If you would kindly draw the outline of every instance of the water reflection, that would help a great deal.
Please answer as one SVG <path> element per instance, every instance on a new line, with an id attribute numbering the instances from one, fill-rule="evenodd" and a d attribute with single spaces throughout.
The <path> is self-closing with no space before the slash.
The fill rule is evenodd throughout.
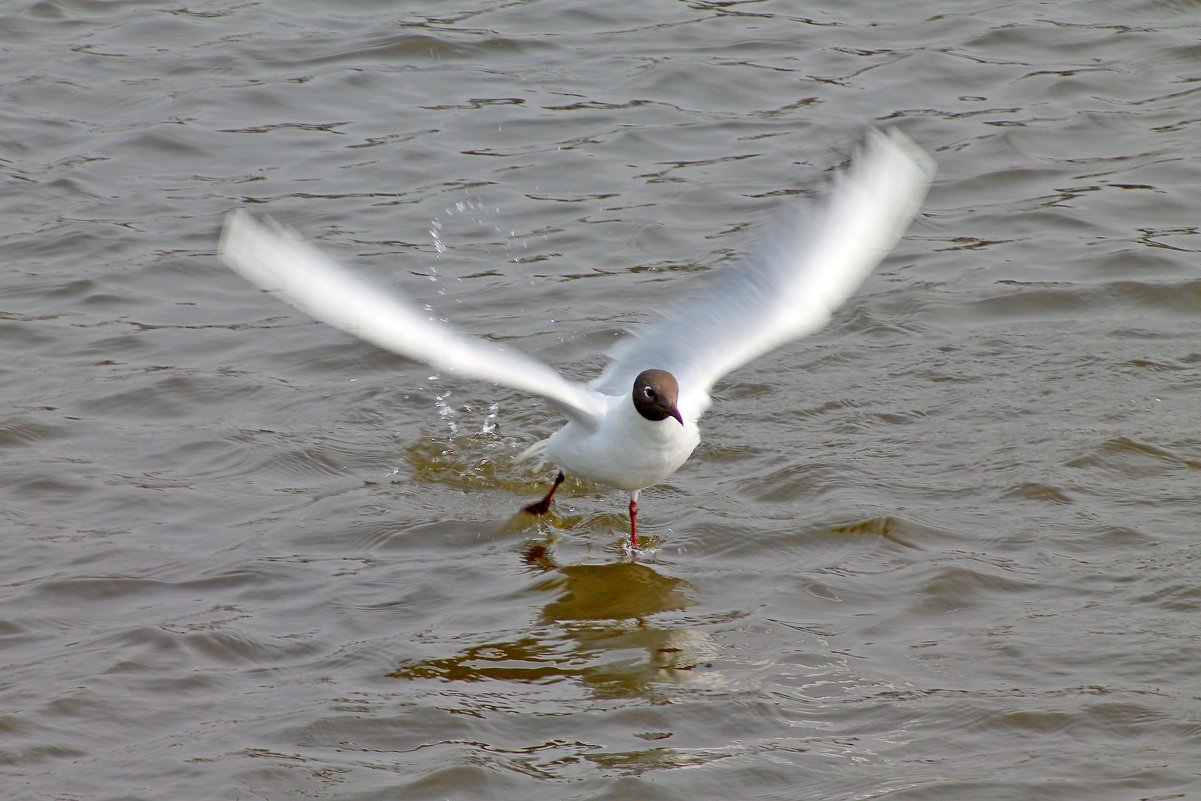
<path id="1" fill-rule="evenodd" d="M 531 629 L 509 639 L 472 646 L 455 655 L 402 666 L 389 675 L 394 678 L 437 678 L 447 681 L 469 682 L 494 680 L 541 684 L 574 679 L 598 695 L 609 697 L 643 696 L 659 683 L 693 682 L 701 678 L 694 670 L 716 655 L 716 647 L 709 634 L 697 629 L 654 624 L 653 616 L 685 610 L 693 604 L 690 582 L 662 574 L 649 565 L 633 562 L 602 564 L 559 565 L 544 544 L 528 545 L 524 558 L 537 577 L 527 592 L 549 596 Z"/>

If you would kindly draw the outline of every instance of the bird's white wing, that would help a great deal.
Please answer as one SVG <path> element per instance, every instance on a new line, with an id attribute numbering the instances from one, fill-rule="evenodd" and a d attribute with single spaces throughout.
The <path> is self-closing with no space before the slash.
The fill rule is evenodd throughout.
<path id="1" fill-rule="evenodd" d="M 487 341 L 461 335 L 445 325 L 432 320 L 413 303 L 371 285 L 319 251 L 293 231 L 271 222 L 263 225 L 241 210 L 228 215 L 218 254 L 224 263 L 261 288 L 279 293 L 285 300 L 320 320 L 344 330 L 378 346 L 443 371 L 500 384 L 541 396 L 590 429 L 596 426 L 606 407 L 600 393 L 565 379 L 547 365 L 521 353 Z"/>
<path id="2" fill-rule="evenodd" d="M 850 169 L 835 178 L 823 204 L 789 218 L 754 255 L 735 267 L 724 270 L 700 299 L 683 305 L 618 342 L 610 353 L 611 363 L 590 386 L 608 394 L 626 391 L 640 371 L 655 367 L 673 373 L 679 382 L 682 410 L 686 399 L 697 417 L 708 407 L 710 387 L 724 374 L 786 342 L 821 328 L 895 245 L 919 209 L 935 171 L 932 158 L 896 129 L 888 133 L 870 130 L 863 150 Z"/>

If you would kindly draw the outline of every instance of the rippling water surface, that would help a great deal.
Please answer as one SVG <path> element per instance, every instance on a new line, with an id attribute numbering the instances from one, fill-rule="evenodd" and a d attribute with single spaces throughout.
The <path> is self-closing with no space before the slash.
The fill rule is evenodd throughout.
<path id="1" fill-rule="evenodd" d="M 1161 799 L 1201 797 L 1201 542 L 1196 521 L 1201 481 L 1201 6 L 1191 0 L 1024 3 L 560 2 L 332 3 L 45 0 L 0 10 L 1 338 L 0 765 L 7 799 L 680 799 Z M 467 330 L 516 344 L 578 378 L 593 374 L 612 339 L 753 246 L 756 228 L 845 163 L 866 124 L 897 124 L 938 158 L 939 180 L 906 240 L 824 332 L 759 360 L 721 383 L 694 460 L 641 503 L 650 549 L 633 562 L 625 555 L 622 495 L 571 483 L 546 521 L 516 515 L 551 477 L 513 458 L 558 423 L 541 405 L 515 392 L 457 380 L 372 349 L 253 290 L 213 258 L 222 214 L 246 206 L 292 224 L 381 284 L 403 287 Z"/>

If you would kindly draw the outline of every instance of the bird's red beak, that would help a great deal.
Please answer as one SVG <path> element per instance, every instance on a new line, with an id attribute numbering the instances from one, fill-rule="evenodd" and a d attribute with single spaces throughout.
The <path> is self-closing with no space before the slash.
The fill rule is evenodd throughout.
<path id="1" fill-rule="evenodd" d="M 684 421 L 680 412 L 674 404 L 669 411 L 669 415 L 678 421 L 682 425 L 684 425 Z"/>

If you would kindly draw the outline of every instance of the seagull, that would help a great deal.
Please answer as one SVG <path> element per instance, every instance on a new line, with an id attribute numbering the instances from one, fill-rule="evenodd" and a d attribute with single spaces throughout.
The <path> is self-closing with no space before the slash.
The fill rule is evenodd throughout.
<path id="1" fill-rule="evenodd" d="M 629 492 L 630 549 L 638 549 L 637 520 L 639 492 L 666 479 L 684 464 L 700 442 L 698 422 L 709 407 L 711 387 L 724 375 L 785 343 L 820 329 L 897 243 L 920 208 L 935 171 L 932 158 L 900 131 L 870 130 L 852 166 L 834 176 L 821 203 L 791 212 L 752 254 L 737 265 L 717 271 L 713 284 L 694 301 L 682 304 L 618 341 L 608 354 L 610 361 L 600 375 L 586 384 L 568 380 L 546 364 L 504 345 L 457 333 L 404 296 L 383 292 L 330 258 L 293 231 L 272 221 L 258 222 L 242 209 L 228 214 L 217 255 L 243 277 L 316 318 L 382 348 L 451 374 L 492 382 L 539 396 L 568 418 L 565 425 L 521 454 L 553 463 L 559 470 L 546 496 L 523 509 L 532 514 L 546 513 L 556 490 L 567 474 Z"/>

